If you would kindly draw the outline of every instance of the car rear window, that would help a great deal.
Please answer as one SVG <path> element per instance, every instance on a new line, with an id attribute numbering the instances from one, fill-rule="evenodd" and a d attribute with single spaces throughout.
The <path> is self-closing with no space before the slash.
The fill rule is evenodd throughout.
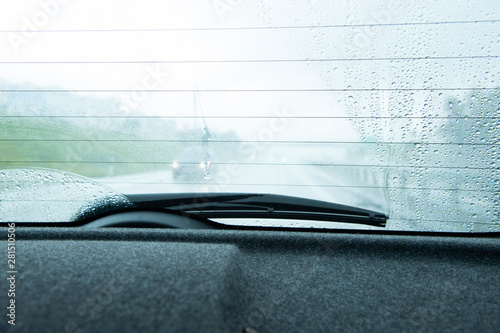
<path id="1" fill-rule="evenodd" d="M 500 81 L 500 10 L 497 1 L 236 1 L 228 0 L 168 2 L 162 1 L 44 1 L 2 2 L 0 14 L 0 168 L 50 168 L 84 175 L 120 193 L 186 192 L 251 192 L 293 195 L 382 211 L 390 217 L 387 228 L 396 230 L 481 232 L 500 231 Z M 0 196 L 12 188 L 4 184 Z"/>

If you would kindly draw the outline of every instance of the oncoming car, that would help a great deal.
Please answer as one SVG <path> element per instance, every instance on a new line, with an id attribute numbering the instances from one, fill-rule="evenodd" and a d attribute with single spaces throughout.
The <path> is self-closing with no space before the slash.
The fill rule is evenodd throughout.
<path id="1" fill-rule="evenodd" d="M 204 179 L 209 180 L 213 172 L 211 156 L 214 154 L 210 151 L 204 152 L 202 147 L 198 147 L 189 147 L 182 151 L 172 164 L 173 172 L 173 176 L 175 180 L 190 180 L 197 179 L 199 180 Z"/>

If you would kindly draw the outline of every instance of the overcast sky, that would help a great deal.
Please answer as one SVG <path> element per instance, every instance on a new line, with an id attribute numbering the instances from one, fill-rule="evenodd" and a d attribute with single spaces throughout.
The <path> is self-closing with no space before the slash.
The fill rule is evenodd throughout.
<path id="1" fill-rule="evenodd" d="M 373 1 L 368 4 L 364 1 L 253 1 L 227 0 L 153 1 L 42 0 L 17 2 L 1 1 L 0 9 L 0 61 L 92 62 L 194 60 L 277 60 L 342 58 L 482 56 L 500 55 L 499 23 L 460 24 L 436 26 L 389 26 L 394 23 L 487 20 L 500 20 L 498 1 Z M 0 78 L 15 83 L 34 84 L 47 89 L 102 90 L 136 89 L 147 83 L 155 89 L 193 89 L 197 80 L 198 89 L 316 89 L 453 87 L 498 86 L 499 60 L 494 58 L 487 61 L 446 59 L 438 62 L 389 63 L 385 61 L 364 63 L 340 62 L 187 63 L 23 64 L 0 64 Z M 296 115 L 351 115 L 346 108 L 346 93 L 230 93 L 199 93 L 204 115 L 272 115 L 275 109 L 285 109 Z M 159 115 L 189 115 L 199 111 L 193 110 L 193 95 L 189 93 L 163 94 L 154 93 L 133 104 L 133 111 Z M 188 29 L 195 28 L 354 25 L 368 23 L 382 26 L 370 27 L 314 29 L 201 30 L 65 32 L 42 32 L 46 30 Z M 332 123 L 317 123 L 319 136 L 329 139 L 359 140 L 359 135 L 345 120 Z M 389 113 L 386 96 L 378 96 L 376 110 Z M 423 104 L 426 98 L 416 96 L 414 102 L 416 108 Z M 235 124 L 218 121 L 212 126 L 231 127 Z M 100 93 L 120 100 L 124 97 L 116 93 Z M 295 136 L 300 126 L 293 130 Z"/>

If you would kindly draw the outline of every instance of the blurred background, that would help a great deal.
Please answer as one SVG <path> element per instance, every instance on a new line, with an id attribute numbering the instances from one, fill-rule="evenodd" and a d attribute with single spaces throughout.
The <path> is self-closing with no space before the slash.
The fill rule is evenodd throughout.
<path id="1" fill-rule="evenodd" d="M 122 193 L 177 192 L 259 192 L 295 195 L 383 211 L 391 216 L 389 229 L 489 231 L 500 230 L 500 81 L 500 11 L 495 1 L 266 1 L 205 0 L 193 1 L 67 1 L 47 0 L 0 4 L 0 168 L 37 167 L 56 169 L 84 175 Z"/>

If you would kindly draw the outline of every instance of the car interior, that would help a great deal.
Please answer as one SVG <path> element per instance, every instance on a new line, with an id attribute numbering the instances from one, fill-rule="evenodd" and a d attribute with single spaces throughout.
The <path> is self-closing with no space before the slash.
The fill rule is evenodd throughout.
<path id="1" fill-rule="evenodd" d="M 495 0 L 420 1 L 382 0 L 319 0 L 269 1 L 265 0 L 109 1 L 32 0 L 0 3 L 0 236 L 2 263 L 0 332 L 82 333 L 87 332 L 499 332 L 500 320 L 500 9 Z"/>

